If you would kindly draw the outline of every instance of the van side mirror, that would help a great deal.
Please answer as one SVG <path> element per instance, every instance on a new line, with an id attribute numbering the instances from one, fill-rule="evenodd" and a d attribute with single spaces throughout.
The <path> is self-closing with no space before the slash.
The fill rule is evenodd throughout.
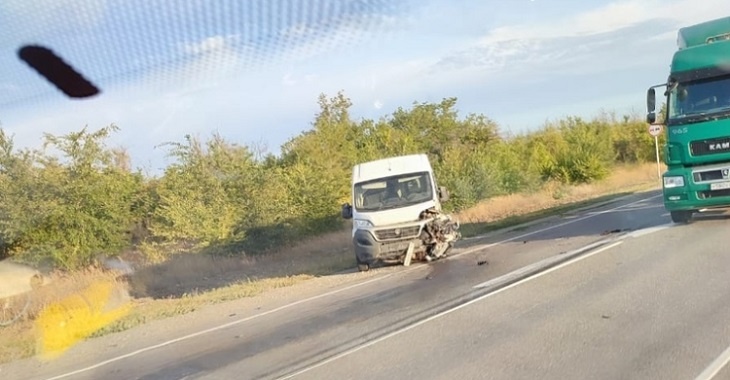
<path id="1" fill-rule="evenodd" d="M 448 201 L 450 197 L 449 193 L 446 187 L 439 187 L 439 199 L 441 203 Z"/>
<path id="2" fill-rule="evenodd" d="M 341 214 L 343 219 L 352 219 L 353 216 L 352 207 L 349 203 L 346 203 L 342 205 L 342 207 Z"/>

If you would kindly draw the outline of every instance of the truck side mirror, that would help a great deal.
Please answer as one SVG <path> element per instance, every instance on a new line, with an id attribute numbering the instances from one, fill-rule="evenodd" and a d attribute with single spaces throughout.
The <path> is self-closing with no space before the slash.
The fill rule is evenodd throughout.
<path id="1" fill-rule="evenodd" d="M 647 109 L 648 113 L 653 113 L 656 109 L 656 96 L 654 87 L 647 90 Z"/>
<path id="2" fill-rule="evenodd" d="M 656 121 L 656 114 L 653 112 L 651 112 L 647 114 L 647 123 L 650 124 L 654 124 Z"/>
<path id="3" fill-rule="evenodd" d="M 439 199 L 441 203 L 445 202 L 449 200 L 449 193 L 446 187 L 439 187 Z"/>
<path id="4" fill-rule="evenodd" d="M 654 124 L 656 121 L 656 116 L 655 112 L 656 108 L 656 94 L 654 88 L 650 88 L 647 92 L 647 99 L 646 97 L 647 105 L 647 122 L 650 124 Z"/>
<path id="5" fill-rule="evenodd" d="M 352 219 L 353 215 L 352 210 L 352 206 L 348 203 L 346 203 L 342 205 L 342 207 L 341 214 L 343 219 Z"/>

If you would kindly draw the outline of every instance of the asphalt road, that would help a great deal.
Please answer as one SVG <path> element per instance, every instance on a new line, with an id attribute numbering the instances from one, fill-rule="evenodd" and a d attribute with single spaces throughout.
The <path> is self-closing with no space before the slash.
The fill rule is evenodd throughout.
<path id="1" fill-rule="evenodd" d="M 158 322 L 127 332 L 84 342 L 59 360 L 49 363 L 27 360 L 0 367 L 0 377 L 12 379 L 374 379 L 535 379 L 649 379 L 729 378 L 730 342 L 730 253 L 727 246 L 729 220 L 720 212 L 705 213 L 690 225 L 672 226 L 657 191 L 632 196 L 610 204 L 477 239 L 465 240 L 449 259 L 430 264 L 380 269 L 368 274 L 348 274 L 346 280 L 331 288 L 309 288 L 254 307 L 253 301 L 238 301 L 197 313 L 199 318 L 186 317 Z"/>

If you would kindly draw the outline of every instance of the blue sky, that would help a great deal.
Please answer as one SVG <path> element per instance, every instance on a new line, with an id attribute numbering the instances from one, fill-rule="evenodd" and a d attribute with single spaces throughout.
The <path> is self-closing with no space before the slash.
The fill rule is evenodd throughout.
<path id="1" fill-rule="evenodd" d="M 504 130 L 522 131 L 538 127 L 546 120 L 568 115 L 590 116 L 603 109 L 621 113 L 642 112 L 645 89 L 666 79 L 670 57 L 676 47 L 676 30 L 682 26 L 730 14 L 730 2 L 721 0 L 673 0 L 471 0 L 314 0 L 186 1 L 38 0 L 32 3 L 14 0 L 0 4 L 0 67 L 0 124 L 13 135 L 18 146 L 38 147 L 43 132 L 58 134 L 77 130 L 86 125 L 95 129 L 114 122 L 122 129 L 110 142 L 128 148 L 135 165 L 154 173 L 166 165 L 165 150 L 155 146 L 168 141 L 180 141 L 187 133 L 205 137 L 216 131 L 232 141 L 263 146 L 275 154 L 286 140 L 309 128 L 317 109 L 317 95 L 342 90 L 353 100 L 355 117 L 377 118 L 416 101 L 438 101 L 445 97 L 458 97 L 461 113 L 480 112 L 497 121 Z M 66 99 L 16 59 L 15 48 L 24 43 L 41 43 L 52 48 L 103 88 L 101 96 L 84 101 Z"/>

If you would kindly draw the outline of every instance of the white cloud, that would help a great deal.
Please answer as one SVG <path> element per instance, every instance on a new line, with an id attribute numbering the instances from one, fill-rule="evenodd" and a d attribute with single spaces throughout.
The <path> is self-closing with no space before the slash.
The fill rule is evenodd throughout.
<path id="1" fill-rule="evenodd" d="M 125 86 L 119 86 L 124 91 L 138 91 L 145 92 L 164 91 L 169 94 L 188 94 L 218 86 L 250 67 L 252 62 L 250 58 L 253 48 L 240 42 L 240 35 L 235 34 L 210 36 L 197 41 L 189 42 L 180 46 L 184 61 L 175 65 L 166 65 L 151 69 L 140 79 Z"/>
<path id="2" fill-rule="evenodd" d="M 4 91 L 6 92 L 10 91 L 14 92 L 19 90 L 21 89 L 19 85 L 11 83 L 0 83 L 0 91 Z"/>
<path id="3" fill-rule="evenodd" d="M 496 42 L 514 40 L 547 39 L 559 37 L 570 37 L 592 35 L 610 32 L 651 20 L 664 19 L 671 20 L 686 25 L 704 21 L 718 17 L 718 9 L 729 9 L 726 0 L 703 0 L 699 7 L 696 0 L 678 0 L 670 2 L 659 0 L 620 0 L 592 10 L 576 14 L 568 14 L 561 20 L 549 19 L 540 24 L 521 24 L 497 27 L 478 41 L 482 44 L 490 44 Z"/>
<path id="4" fill-rule="evenodd" d="M 308 74 L 296 74 L 295 70 L 290 68 L 281 78 L 281 84 L 286 87 L 296 86 L 301 85 L 310 85 L 314 84 L 318 82 L 320 78 L 318 75 L 310 73 Z"/>
<path id="5" fill-rule="evenodd" d="M 282 77 L 282 81 L 281 81 L 284 86 L 292 86 L 297 84 L 298 82 L 292 78 L 292 74 L 291 73 L 287 73 Z"/>
<path id="6" fill-rule="evenodd" d="M 77 34 L 83 30 L 87 30 L 96 26 L 100 23 L 107 8 L 107 0 L 36 0 L 32 2 L 14 1 L 5 1 L 0 4 L 0 12 L 4 15 L 3 36 L 3 44 L 10 41 L 15 42 L 19 40 L 33 40 L 41 36 L 68 34 Z"/>
<path id="7" fill-rule="evenodd" d="M 184 45 L 183 50 L 189 54 L 208 54 L 212 52 L 221 51 L 229 48 L 231 43 L 237 41 L 239 36 L 237 35 L 229 35 L 227 36 L 217 35 L 208 37 L 196 42 L 191 42 Z"/>
<path id="8" fill-rule="evenodd" d="M 656 16 L 652 14 L 651 10 L 658 3 L 646 0 L 642 1 L 631 0 L 611 3 L 602 8 L 580 14 L 576 16 L 574 26 L 576 35 L 604 33 L 636 24 Z"/>
<path id="9" fill-rule="evenodd" d="M 366 14 L 362 15 L 352 16 L 337 20 L 337 24 L 333 26 L 326 24 L 319 25 L 315 24 L 309 25 L 298 24 L 281 32 L 282 40 L 277 43 L 286 48 L 281 51 L 277 58 L 283 61 L 292 62 L 298 62 L 318 56 L 325 52 L 331 52 L 346 47 L 353 47 L 376 35 L 380 38 L 385 38 L 388 34 L 402 29 L 406 24 L 403 19 L 388 15 L 380 14 Z"/>
<path id="10" fill-rule="evenodd" d="M 673 44 L 676 40 L 677 42 L 677 32 L 676 30 L 672 30 L 667 32 L 658 34 L 648 38 L 647 40 L 650 41 L 672 41 Z"/>
<path id="11" fill-rule="evenodd" d="M 302 22 L 301 23 L 297 23 L 289 27 L 283 29 L 278 33 L 282 36 L 286 38 L 299 38 L 316 33 L 316 29 L 312 28 L 309 24 Z"/>
<path id="12" fill-rule="evenodd" d="M 435 66 L 433 70 L 466 70 L 477 67 L 486 72 L 500 72 L 501 76 L 508 72 L 523 75 L 528 72 L 551 70 L 564 71 L 576 70 L 583 71 L 599 71 L 646 64 L 652 59 L 650 52 L 659 48 L 657 44 L 676 39 L 676 28 L 717 17 L 717 9 L 728 8 L 726 0 L 706 0 L 700 8 L 694 0 L 679 0 L 669 3 L 657 0 L 621 0 L 582 13 L 568 14 L 561 19 L 548 19 L 539 23 L 522 23 L 497 27 L 475 41 L 470 47 L 448 54 Z M 534 70 L 539 65 L 542 70 Z"/>
<path id="13" fill-rule="evenodd" d="M 275 38 L 256 43 L 245 41 L 240 34 L 210 36 L 197 41 L 192 41 L 182 45 L 181 50 L 192 59 L 181 66 L 172 69 L 167 67 L 149 74 L 147 81 L 151 81 L 163 74 L 175 83 L 208 83 L 202 88 L 208 88 L 219 85 L 219 79 L 238 72 L 266 70 L 286 65 L 290 68 L 281 76 L 280 83 L 286 86 L 314 83 L 320 76 L 311 73 L 301 76 L 294 75 L 293 70 L 304 61 L 321 56 L 326 53 L 336 54 L 344 48 L 357 46 L 366 39 L 375 35 L 382 36 L 405 25 L 395 17 L 379 14 L 362 14 L 336 20 L 336 24 L 320 23 L 297 23 L 278 32 Z"/>

